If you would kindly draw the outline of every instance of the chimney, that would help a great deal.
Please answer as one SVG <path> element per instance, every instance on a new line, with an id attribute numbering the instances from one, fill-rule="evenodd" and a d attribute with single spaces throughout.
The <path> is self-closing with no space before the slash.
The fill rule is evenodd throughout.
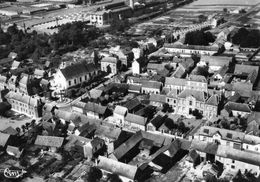
<path id="1" fill-rule="evenodd" d="M 130 0 L 130 6 L 133 10 L 134 8 L 134 0 Z"/>

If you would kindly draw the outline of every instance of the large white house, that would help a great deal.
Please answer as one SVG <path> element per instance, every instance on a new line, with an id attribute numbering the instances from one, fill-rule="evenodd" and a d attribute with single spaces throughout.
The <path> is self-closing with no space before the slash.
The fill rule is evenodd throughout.
<path id="1" fill-rule="evenodd" d="M 59 91 L 65 90 L 73 86 L 75 86 L 84 82 L 88 81 L 95 76 L 97 76 L 99 73 L 99 69 L 92 63 L 87 64 L 82 62 L 83 63 L 79 63 L 68 66 L 63 69 L 58 69 L 51 83 L 52 88 L 55 89 L 56 92 L 61 92 Z"/>

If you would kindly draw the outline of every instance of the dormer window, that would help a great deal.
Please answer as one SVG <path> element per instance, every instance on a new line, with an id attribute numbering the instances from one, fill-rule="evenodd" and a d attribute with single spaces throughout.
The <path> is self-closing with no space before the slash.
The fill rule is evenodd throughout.
<path id="1" fill-rule="evenodd" d="M 207 134 L 209 134 L 209 129 L 204 129 L 203 132 Z"/>

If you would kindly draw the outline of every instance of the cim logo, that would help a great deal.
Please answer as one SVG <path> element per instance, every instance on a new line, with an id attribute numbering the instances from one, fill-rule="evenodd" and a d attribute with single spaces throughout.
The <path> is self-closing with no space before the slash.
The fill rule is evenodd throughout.
<path id="1" fill-rule="evenodd" d="M 27 173 L 28 172 L 22 169 L 23 170 L 11 170 L 8 168 L 0 170 L 3 172 L 5 177 L 8 178 L 15 179 L 19 178 L 23 176 L 23 174 Z"/>

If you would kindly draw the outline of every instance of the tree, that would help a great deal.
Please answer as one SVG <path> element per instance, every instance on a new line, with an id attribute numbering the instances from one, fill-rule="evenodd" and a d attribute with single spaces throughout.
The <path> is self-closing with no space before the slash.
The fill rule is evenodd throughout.
<path id="1" fill-rule="evenodd" d="M 101 179 L 103 175 L 101 170 L 96 167 L 91 167 L 89 171 L 86 175 L 82 176 L 82 177 L 85 182 L 97 182 Z"/>
<path id="2" fill-rule="evenodd" d="M 123 182 L 117 174 L 114 173 L 106 175 L 108 176 L 106 182 Z"/>
<path id="3" fill-rule="evenodd" d="M 199 66 L 195 69 L 194 74 L 197 75 L 201 75 L 207 78 L 209 75 L 208 68 L 209 70 L 208 66 Z"/>
<path id="4" fill-rule="evenodd" d="M 205 33 L 203 30 L 199 30 L 201 31 L 188 32 L 185 37 L 185 44 L 194 45 L 201 45 L 205 46 L 209 45 L 209 42 L 214 42 L 215 40 L 214 36 L 209 32 Z"/>

